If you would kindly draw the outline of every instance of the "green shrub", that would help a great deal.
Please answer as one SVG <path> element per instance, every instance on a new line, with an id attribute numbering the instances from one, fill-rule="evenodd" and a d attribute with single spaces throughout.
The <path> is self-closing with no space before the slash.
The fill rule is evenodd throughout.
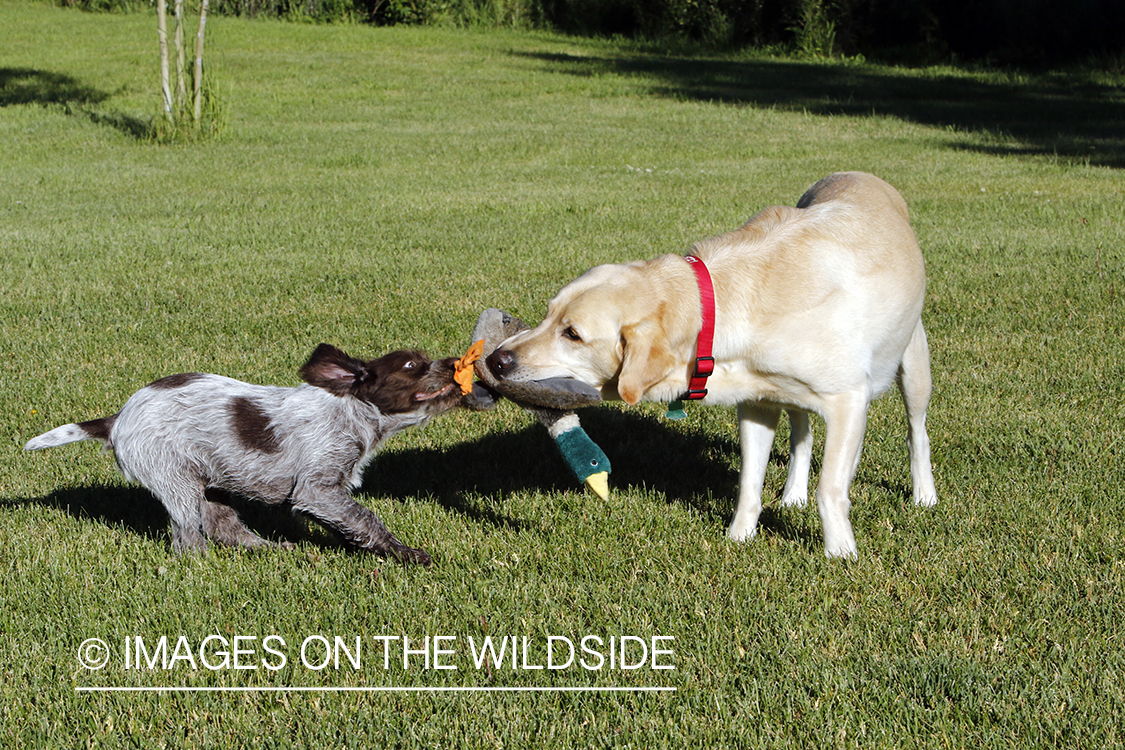
<path id="1" fill-rule="evenodd" d="M 160 143 L 179 143 L 196 142 L 219 136 L 227 125 L 227 105 L 215 82 L 213 74 L 208 67 L 202 76 L 200 118 L 197 123 L 190 112 L 182 112 L 170 122 L 161 112 L 152 118 L 146 134 L 150 140 Z M 195 71 L 191 69 L 192 79 Z"/>
<path id="2" fill-rule="evenodd" d="M 312 21 L 324 23 L 334 23 L 350 21 L 362 15 L 357 13 L 356 3 L 352 0 L 211 0 L 210 12 L 221 15 L 255 18 L 259 17 L 276 18 L 298 21 Z"/>
<path id="3" fill-rule="evenodd" d="M 808 58 L 829 58 L 833 56 L 836 43 L 836 26 L 823 0 L 801 0 L 798 23 L 791 29 L 794 35 L 794 44 L 799 55 Z"/>
<path id="4" fill-rule="evenodd" d="M 133 12 L 149 6 L 149 3 L 144 0 L 59 0 L 59 5 L 66 7 L 72 7 L 92 12 Z"/>
<path id="5" fill-rule="evenodd" d="M 212 14 L 278 18 L 326 23 L 360 21 L 383 25 L 420 25 L 437 24 L 489 28 L 547 29 L 581 35 L 684 42 L 709 48 L 781 48 L 808 58 L 861 55 L 928 63 L 959 59 L 1041 64 L 1111 58 L 1125 53 L 1125 5 L 1115 0 L 1027 0 L 1026 7 L 1003 0 L 211 0 Z M 60 4 L 92 11 L 126 12 L 152 7 L 152 0 L 57 0 Z"/>
<path id="6" fill-rule="evenodd" d="M 365 17 L 381 25 L 393 25 L 406 24 L 419 25 L 433 22 L 438 6 L 446 4 L 429 0 L 355 0 Z"/>

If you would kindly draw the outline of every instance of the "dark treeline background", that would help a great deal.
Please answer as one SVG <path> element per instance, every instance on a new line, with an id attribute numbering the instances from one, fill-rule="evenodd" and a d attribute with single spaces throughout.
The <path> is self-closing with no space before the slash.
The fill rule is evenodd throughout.
<path id="1" fill-rule="evenodd" d="M 857 56 L 907 63 L 968 62 L 1038 65 L 1111 60 L 1119 68 L 1125 48 L 1125 0 L 210 0 L 210 12 L 243 16 L 267 16 L 319 22 L 357 21 L 379 24 L 449 24 L 465 26 L 551 29 L 580 35 L 613 36 L 730 50 L 749 47 L 770 49 L 816 57 Z M 152 0 L 60 0 L 94 10 L 135 8 Z"/>

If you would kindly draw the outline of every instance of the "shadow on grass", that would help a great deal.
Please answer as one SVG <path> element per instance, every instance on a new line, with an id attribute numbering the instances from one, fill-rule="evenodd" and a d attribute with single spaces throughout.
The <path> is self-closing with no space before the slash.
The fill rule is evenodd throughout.
<path id="1" fill-rule="evenodd" d="M 571 492 L 582 491 L 544 429 L 536 423 L 520 431 L 489 434 L 478 440 L 445 447 L 386 453 L 378 456 L 368 472 L 361 492 L 370 496 L 390 498 L 427 497 L 481 525 L 523 531 L 532 528 L 532 523 L 497 511 L 492 499 L 513 492 Z M 733 515 L 738 489 L 739 446 L 733 438 L 722 438 L 643 414 L 608 408 L 583 410 L 583 426 L 609 457 L 613 467 L 611 488 L 648 490 L 663 496 L 668 503 L 687 507 L 723 529 Z M 77 519 L 90 519 L 167 545 L 170 539 L 169 519 L 161 504 L 146 490 L 135 485 L 115 484 L 63 488 L 36 499 L 0 498 L 0 509 L 31 504 L 63 511 Z M 266 539 L 310 544 L 325 548 L 348 547 L 331 531 L 290 511 L 288 506 L 266 504 L 211 490 L 208 497 L 233 507 L 247 526 Z M 817 543 L 803 523 L 788 518 L 786 513 L 767 506 L 762 513 L 759 524 L 771 533 L 809 546 Z M 770 461 L 783 471 L 788 454 L 773 452 Z"/>
<path id="2" fill-rule="evenodd" d="M 389 453 L 378 457 L 366 477 L 363 491 L 376 496 L 401 497 L 419 493 L 435 498 L 440 504 L 482 524 L 520 530 L 530 527 L 528 522 L 498 513 L 486 499 L 516 492 L 573 492 L 581 490 L 544 428 L 533 423 L 521 431 L 489 434 L 482 439 L 446 447 Z M 643 489 L 663 495 L 667 502 L 687 507 L 724 529 L 733 514 L 738 488 L 739 445 L 732 439 L 719 437 L 650 416 L 611 408 L 592 408 L 580 412 L 584 429 L 609 457 L 612 466 L 611 489 Z M 814 541 L 801 526 L 788 522 L 784 515 L 766 507 L 759 523 L 780 537 L 810 544 Z M 773 452 L 770 460 L 785 469 L 789 455 Z"/>
<path id="3" fill-rule="evenodd" d="M 0 508 L 30 505 L 36 505 L 61 511 L 77 519 L 91 519 L 112 527 L 119 527 L 153 541 L 165 542 L 169 539 L 168 528 L 168 517 L 162 505 L 145 489 L 128 485 L 91 485 L 89 486 L 60 488 L 43 497 L 27 499 L 15 499 L 7 498 L 0 500 Z"/>
<path id="4" fill-rule="evenodd" d="M 149 123 L 141 119 L 116 113 L 105 113 L 94 111 L 89 108 L 107 100 L 110 94 L 85 84 L 68 75 L 28 68 L 14 68 L 2 67 L 0 71 L 0 107 L 31 104 L 47 107 L 60 106 L 67 114 L 84 118 L 98 125 L 112 127 L 134 138 L 141 139 L 148 137 L 150 128 Z"/>
<path id="5" fill-rule="evenodd" d="M 170 544 L 171 534 L 168 515 L 161 504 L 145 489 L 135 485 L 122 484 L 60 488 L 41 498 L 23 499 L 0 499 L 0 510 L 11 506 L 36 505 L 61 511 L 79 520 L 93 520 L 114 528 L 120 528 L 158 543 Z M 331 532 L 308 521 L 302 516 L 291 513 L 288 506 L 268 505 L 209 489 L 208 498 L 232 506 L 246 525 L 262 537 L 274 541 L 304 542 L 323 548 L 346 547 L 343 541 Z"/>
<path id="6" fill-rule="evenodd" d="M 1119 87 L 1050 79 L 1030 80 L 1023 83 L 991 83 L 954 75 L 914 77 L 866 66 L 769 61 L 733 61 L 667 58 L 654 56 L 623 58 L 587 57 L 563 54 L 516 53 L 575 76 L 617 75 L 651 80 L 650 93 L 674 98 L 803 111 L 818 115 L 889 116 L 910 122 L 983 136 L 955 144 L 955 148 L 999 155 L 1056 156 L 1084 163 L 1119 168 L 1125 167 L 1125 90 Z"/>

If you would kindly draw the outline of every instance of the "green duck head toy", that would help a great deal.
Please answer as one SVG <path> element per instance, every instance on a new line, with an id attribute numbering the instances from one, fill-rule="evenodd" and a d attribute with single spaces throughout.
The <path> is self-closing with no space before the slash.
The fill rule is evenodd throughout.
<path id="1" fill-rule="evenodd" d="M 473 383 L 471 391 L 464 396 L 463 402 L 468 408 L 479 411 L 493 408 L 501 396 L 509 399 L 530 413 L 546 427 L 566 463 L 578 480 L 604 500 L 609 496 L 608 478 L 611 468 L 608 457 L 583 429 L 574 409 L 601 403 L 600 393 L 589 385 L 571 379 L 557 378 L 539 381 L 517 383 L 497 380 L 488 369 L 485 359 L 503 342 L 515 334 L 530 328 L 526 323 L 502 310 L 490 308 L 480 314 L 472 335 L 472 342 L 483 342 L 482 354 L 474 364 L 475 373 L 479 380 Z"/>

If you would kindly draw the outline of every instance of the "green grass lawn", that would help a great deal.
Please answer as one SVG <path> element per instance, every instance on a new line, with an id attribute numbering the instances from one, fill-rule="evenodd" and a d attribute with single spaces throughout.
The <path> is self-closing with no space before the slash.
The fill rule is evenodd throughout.
<path id="1" fill-rule="evenodd" d="M 90 15 L 31 2 L 0 0 L 0 617 L 0 744 L 6 747 L 779 747 L 1107 747 L 1125 742 L 1125 520 L 1122 514 L 1125 328 L 1125 80 L 1091 72 L 1044 75 L 803 63 L 754 56 L 673 58 L 641 46 L 538 34 L 302 25 L 214 18 L 207 24 L 209 63 L 228 118 L 221 138 L 192 145 L 160 145 L 139 137 L 160 105 L 153 15 Z M 24 441 L 58 424 L 112 414 L 136 388 L 162 375 L 195 370 L 286 386 L 320 340 L 369 357 L 407 345 L 446 357 L 463 351 L 479 311 L 495 305 L 535 322 L 556 289 L 591 265 L 684 250 L 692 241 L 732 228 L 769 203 L 791 203 L 820 176 L 845 168 L 876 172 L 906 196 L 928 265 L 927 323 L 936 385 L 929 421 L 940 504 L 929 511 L 911 505 L 903 410 L 896 396 L 875 403 L 852 496 L 858 561 L 826 561 L 816 511 L 779 508 L 787 449 L 783 428 L 769 471 L 761 534 L 745 546 L 725 540 L 740 464 L 733 409 L 691 407 L 684 422 L 665 422 L 659 406 L 587 409 L 583 423 L 613 461 L 612 498 L 603 503 L 574 484 L 542 428 L 510 404 L 486 414 L 455 412 L 391 440 L 359 495 L 405 541 L 434 555 L 433 569 L 408 569 L 343 549 L 315 526 L 250 507 L 254 525 L 301 542 L 295 553 L 171 555 L 165 515 L 148 493 L 127 484 L 93 443 L 25 455 Z M 545 669 L 547 639 L 625 636 L 671 650 L 638 667 Z M 78 687 L 675 688 L 610 692 L 79 692 Z M 472 650 L 486 636 L 529 643 L 526 659 L 476 666 Z M 167 635 L 171 668 L 126 668 L 125 645 L 154 648 Z M 320 667 L 319 637 L 361 643 L 361 662 Z M 90 672 L 76 658 L 90 637 L 110 644 L 109 665 Z M 402 657 L 402 637 L 449 653 Z M 239 670 L 219 653 L 240 636 Z"/>

